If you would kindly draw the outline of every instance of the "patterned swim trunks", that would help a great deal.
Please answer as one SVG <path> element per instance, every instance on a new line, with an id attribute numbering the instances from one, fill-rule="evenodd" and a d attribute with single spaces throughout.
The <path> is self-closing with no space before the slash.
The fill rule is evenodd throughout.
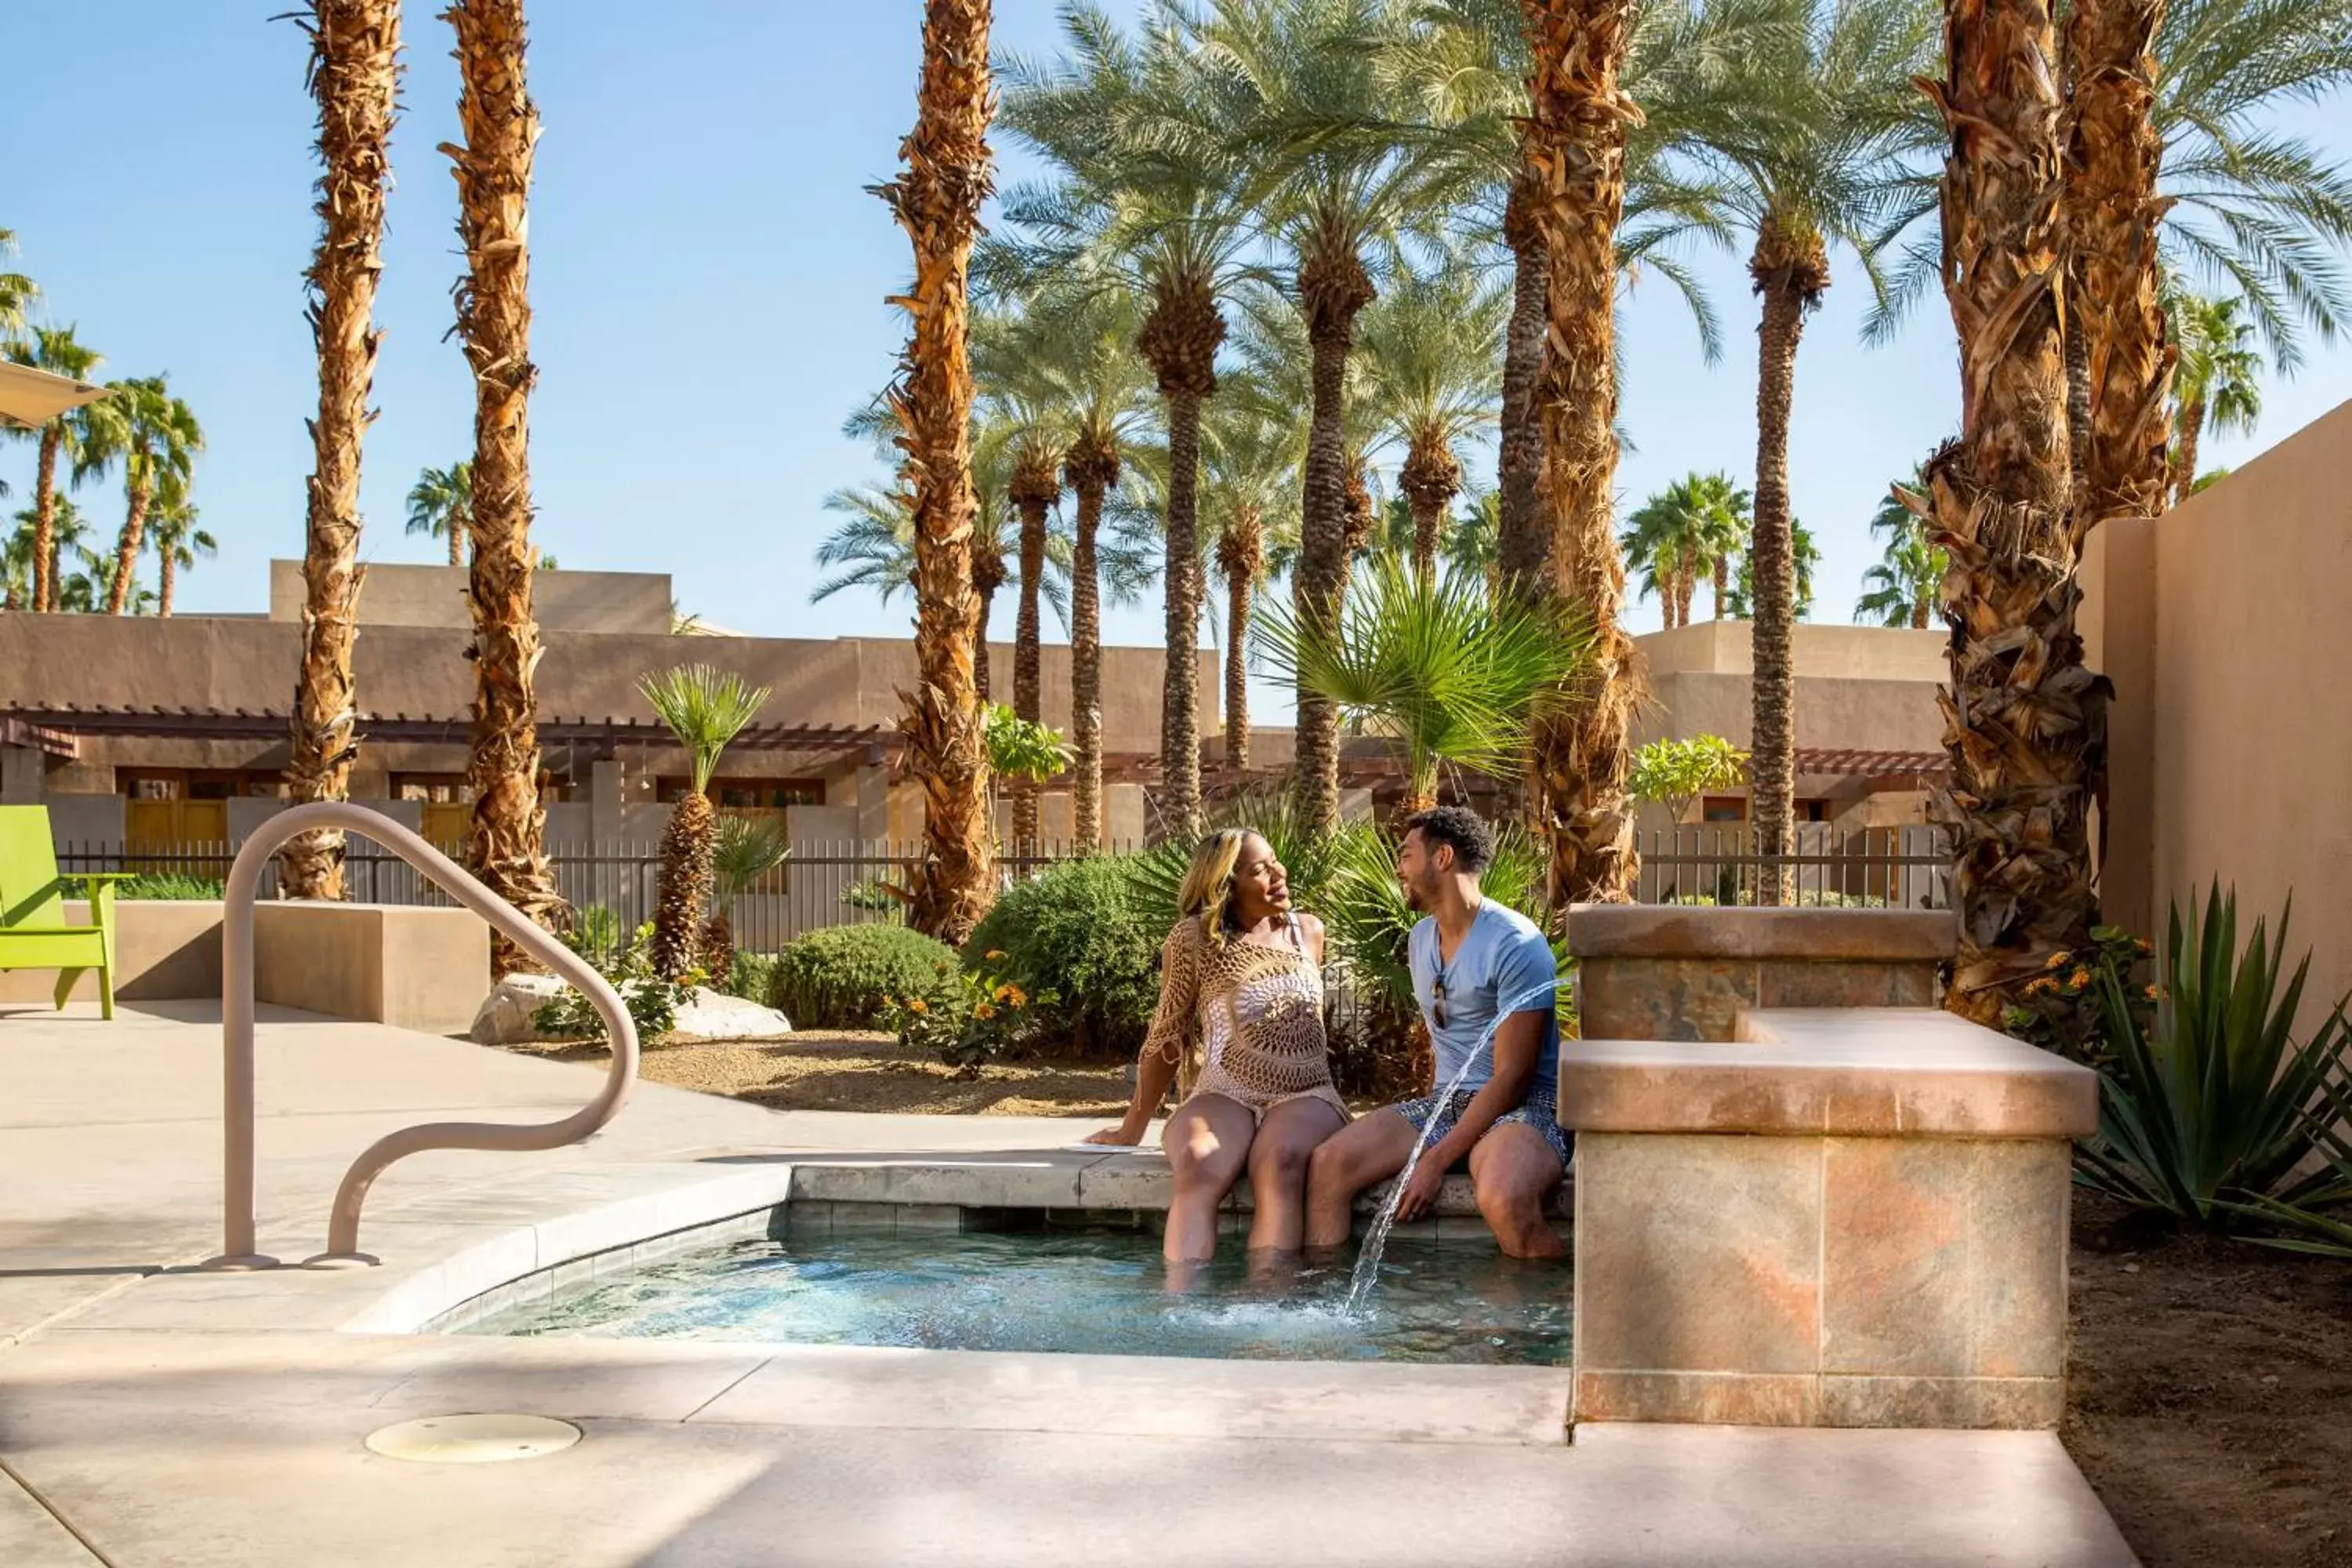
<path id="1" fill-rule="evenodd" d="M 1433 1114 L 1436 1119 L 1434 1128 L 1429 1128 L 1428 1142 L 1433 1144 L 1445 1138 L 1454 1129 L 1477 1091 L 1465 1087 L 1444 1100 L 1441 1110 L 1439 1096 L 1433 1095 L 1399 1103 L 1393 1107 L 1418 1132 L 1427 1127 Z M 1550 1094 L 1539 1090 L 1531 1092 L 1521 1105 L 1496 1119 L 1495 1127 L 1523 1122 L 1537 1128 L 1566 1167 L 1571 1155 L 1568 1132 L 1559 1122 L 1555 1100 Z"/>

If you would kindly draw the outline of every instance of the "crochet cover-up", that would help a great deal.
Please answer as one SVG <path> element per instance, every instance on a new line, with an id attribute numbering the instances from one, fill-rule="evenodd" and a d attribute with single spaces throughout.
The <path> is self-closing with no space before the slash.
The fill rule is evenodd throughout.
<path id="1" fill-rule="evenodd" d="M 1212 943 L 1197 918 L 1180 921 L 1163 946 L 1161 994 L 1145 1047 L 1179 1064 L 1179 1088 L 1184 1098 L 1211 1092 L 1236 1100 L 1260 1119 L 1276 1105 L 1298 1098 L 1320 1099 L 1347 1117 L 1347 1106 L 1333 1083 L 1323 1021 L 1323 986 L 1319 968 L 1307 953 L 1296 918 L 1288 923 L 1284 945 L 1248 942 L 1234 934 Z"/>

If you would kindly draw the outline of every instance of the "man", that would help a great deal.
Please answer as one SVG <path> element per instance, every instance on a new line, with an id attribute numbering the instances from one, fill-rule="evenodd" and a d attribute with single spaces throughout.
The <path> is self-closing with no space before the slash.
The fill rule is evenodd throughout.
<path id="1" fill-rule="evenodd" d="M 1517 1258 L 1564 1258 L 1568 1247 L 1544 1217 L 1544 1203 L 1564 1178 L 1569 1147 L 1556 1112 L 1558 1037 L 1555 958 L 1540 930 L 1525 916 L 1481 896 L 1480 877 L 1493 856 L 1492 833 L 1475 813 L 1447 805 L 1411 817 L 1397 866 L 1410 905 L 1423 916 L 1409 936 L 1412 983 L 1436 1055 L 1436 1094 L 1370 1112 L 1316 1148 L 1309 1163 L 1306 1242 L 1309 1247 L 1336 1248 L 1349 1237 L 1354 1196 L 1403 1169 L 1424 1126 L 1431 1138 L 1399 1203 L 1398 1219 L 1407 1223 L 1430 1212 L 1446 1173 L 1466 1161 L 1481 1211 L 1506 1255 Z M 1458 1071 L 1464 1075 L 1450 1098 L 1444 1091 Z"/>

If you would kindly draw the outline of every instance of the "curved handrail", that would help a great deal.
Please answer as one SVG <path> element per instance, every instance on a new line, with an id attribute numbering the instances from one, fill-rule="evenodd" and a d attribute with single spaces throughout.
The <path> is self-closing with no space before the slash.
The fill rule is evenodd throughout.
<path id="1" fill-rule="evenodd" d="M 413 1153 L 437 1149 L 527 1152 L 551 1149 L 583 1140 L 606 1125 L 625 1103 L 636 1072 L 640 1049 L 635 1025 L 618 994 L 592 966 L 415 833 L 374 811 L 345 802 L 319 802 L 295 806 L 270 818 L 242 846 L 227 878 L 223 919 L 224 994 L 225 1248 L 207 1267 L 228 1268 L 276 1267 L 276 1260 L 257 1254 L 255 1213 L 254 907 L 262 872 L 280 847 L 303 833 L 328 828 L 356 833 L 395 853 L 586 996 L 604 1020 L 612 1049 L 611 1066 L 599 1094 L 579 1110 L 552 1122 L 528 1124 L 452 1122 L 418 1124 L 387 1135 L 368 1147 L 344 1174 L 332 1205 L 327 1251 L 312 1263 L 373 1263 L 356 1249 L 360 1213 L 372 1183 L 392 1163 Z"/>

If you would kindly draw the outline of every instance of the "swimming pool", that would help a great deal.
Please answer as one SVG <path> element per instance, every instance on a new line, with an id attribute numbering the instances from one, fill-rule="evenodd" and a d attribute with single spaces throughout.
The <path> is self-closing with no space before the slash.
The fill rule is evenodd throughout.
<path id="1" fill-rule="evenodd" d="M 1218 1358 L 1565 1365 L 1570 1358 L 1570 1276 L 1565 1265 L 1517 1263 L 1476 1243 L 1400 1240 L 1390 1247 L 1370 1306 L 1352 1317 L 1343 1310 L 1353 1257 L 1255 1276 L 1231 1237 L 1213 1264 L 1171 1289 L 1156 1234 L 1139 1229 L 900 1232 L 841 1230 L 824 1237 L 738 1240 L 712 1245 L 560 1291 L 551 1299 L 496 1312 L 467 1327 L 474 1334 L 627 1337 Z"/>

